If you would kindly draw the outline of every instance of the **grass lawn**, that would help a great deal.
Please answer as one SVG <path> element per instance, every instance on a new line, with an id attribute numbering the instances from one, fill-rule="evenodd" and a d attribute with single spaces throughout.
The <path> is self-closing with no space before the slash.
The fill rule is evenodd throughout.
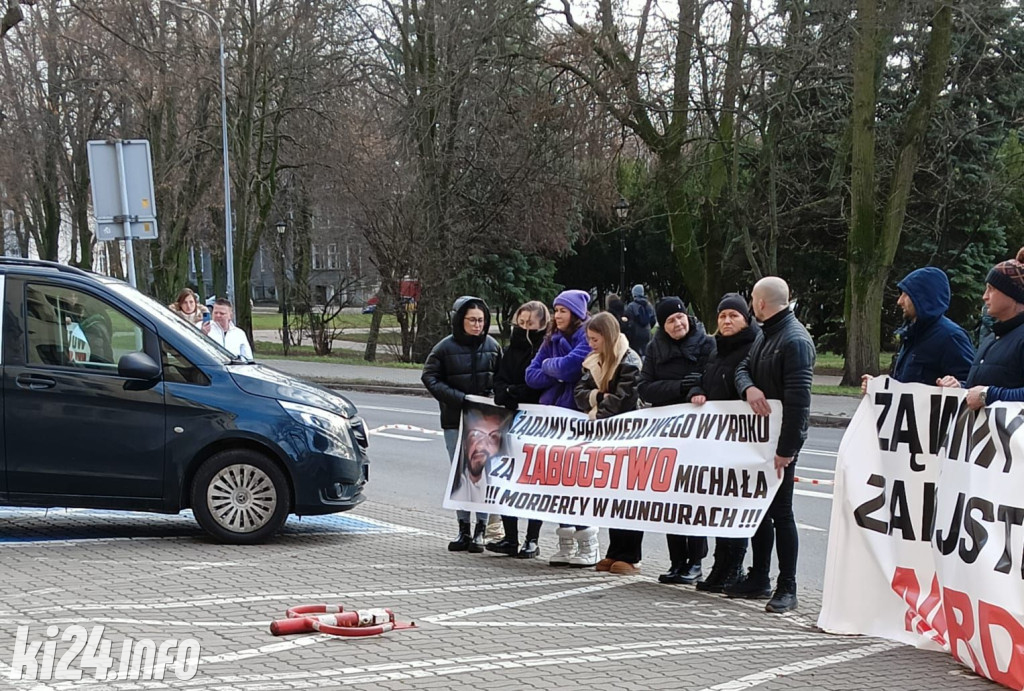
<path id="1" fill-rule="evenodd" d="M 861 397 L 860 387 L 835 386 L 831 385 L 812 385 L 812 394 L 825 395 L 836 395 L 856 397 Z"/>
<path id="2" fill-rule="evenodd" d="M 341 328 L 367 328 L 371 327 L 372 314 L 355 314 L 343 313 L 334 318 L 333 322 Z M 280 314 L 252 314 L 253 330 L 280 330 L 282 318 Z M 383 316 L 381 324 L 384 327 L 398 327 L 398 322 L 394 315 L 387 314 Z"/>
<path id="3" fill-rule="evenodd" d="M 327 356 L 317 356 L 312 346 L 292 346 L 289 350 L 289 355 L 285 357 L 280 343 L 257 341 L 254 350 L 259 359 L 283 359 L 303 361 L 365 366 L 369 365 L 387 367 L 410 369 L 422 369 L 422 364 L 399 362 L 385 347 L 378 350 L 376 362 L 371 363 L 366 361 L 357 352 L 340 349 Z"/>

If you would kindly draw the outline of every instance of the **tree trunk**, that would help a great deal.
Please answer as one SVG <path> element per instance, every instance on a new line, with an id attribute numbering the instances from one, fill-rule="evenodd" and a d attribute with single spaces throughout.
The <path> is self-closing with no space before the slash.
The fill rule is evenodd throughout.
<path id="1" fill-rule="evenodd" d="M 875 202 L 874 117 L 877 89 L 878 33 L 876 0 L 858 0 L 858 35 L 855 49 L 852 130 L 851 228 L 848 243 L 847 290 L 845 309 L 847 340 L 843 384 L 852 386 L 858 384 L 861 373 L 878 374 L 879 360 L 882 300 L 900 238 L 910 191 L 920 154 L 921 145 L 936 100 L 941 89 L 951 50 L 952 8 L 945 0 L 937 1 L 921 73 L 921 81 L 917 95 L 908 115 L 880 226 L 875 222 Z"/>

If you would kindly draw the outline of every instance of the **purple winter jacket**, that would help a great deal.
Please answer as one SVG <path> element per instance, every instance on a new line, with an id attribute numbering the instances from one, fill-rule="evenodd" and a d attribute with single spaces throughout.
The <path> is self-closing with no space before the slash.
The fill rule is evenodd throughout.
<path id="1" fill-rule="evenodd" d="M 542 391 L 539 403 L 577 410 L 574 398 L 574 387 L 583 375 L 582 362 L 592 350 L 587 342 L 585 325 L 581 325 L 571 336 L 567 337 L 557 331 L 543 343 L 527 369 L 525 377 L 527 386 Z"/>

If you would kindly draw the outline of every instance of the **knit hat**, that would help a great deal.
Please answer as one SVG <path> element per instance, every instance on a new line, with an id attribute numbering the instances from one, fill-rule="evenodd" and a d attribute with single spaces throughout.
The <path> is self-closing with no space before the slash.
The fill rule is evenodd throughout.
<path id="1" fill-rule="evenodd" d="M 644 288 L 642 284 L 635 284 L 631 290 L 631 294 L 634 299 L 637 299 L 645 296 Z"/>
<path id="2" fill-rule="evenodd" d="M 1014 259 L 1007 260 L 996 265 L 987 275 L 986 282 L 1019 303 L 1024 303 L 1024 248 L 1021 248 Z"/>
<path id="3" fill-rule="evenodd" d="M 665 321 L 674 314 L 679 313 L 686 313 L 686 309 L 682 301 L 679 297 L 672 296 L 665 297 L 658 301 L 656 305 L 655 310 L 659 326 L 664 327 Z"/>
<path id="4" fill-rule="evenodd" d="M 736 311 L 743 315 L 747 322 L 750 322 L 750 309 L 746 300 L 739 293 L 726 293 L 722 298 L 718 305 L 717 312 L 720 313 L 724 310 L 731 309 Z"/>
<path id="5" fill-rule="evenodd" d="M 588 305 L 590 301 L 590 294 L 582 290 L 566 290 L 557 295 L 553 302 L 553 306 L 563 306 L 579 319 L 584 320 L 588 317 Z"/>

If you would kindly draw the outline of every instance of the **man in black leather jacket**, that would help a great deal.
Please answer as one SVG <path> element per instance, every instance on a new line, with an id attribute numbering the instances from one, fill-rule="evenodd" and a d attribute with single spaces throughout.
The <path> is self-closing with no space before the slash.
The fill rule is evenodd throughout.
<path id="1" fill-rule="evenodd" d="M 754 286 L 751 307 L 763 327 L 747 355 L 737 368 L 735 378 L 737 390 L 756 414 L 768 416 L 771 410 L 766 399 L 778 399 L 783 403 L 782 425 L 773 465 L 783 481 L 752 539 L 753 565 L 746 576 L 724 591 L 728 596 L 755 599 L 771 597 L 766 606 L 767 612 L 780 613 L 797 609 L 796 570 L 798 547 L 798 535 L 792 507 L 795 464 L 798 453 L 806 437 L 810 408 L 815 349 L 812 339 L 789 307 L 789 286 L 780 277 L 764 277 Z M 771 593 L 769 573 L 773 543 L 777 546 L 780 572 L 775 593 Z"/>
<path id="2" fill-rule="evenodd" d="M 493 390 L 493 378 L 500 364 L 501 352 L 499 345 L 488 333 L 490 325 L 490 311 L 482 299 L 464 295 L 455 301 L 452 311 L 452 334 L 438 342 L 426 359 L 421 380 L 431 394 L 439 403 L 442 427 L 451 462 L 456 449 L 464 399 L 467 394 L 490 396 Z M 475 529 L 470 536 L 470 516 L 468 511 L 458 510 L 459 535 L 448 546 L 449 551 L 483 552 L 487 515 L 478 513 Z"/>

